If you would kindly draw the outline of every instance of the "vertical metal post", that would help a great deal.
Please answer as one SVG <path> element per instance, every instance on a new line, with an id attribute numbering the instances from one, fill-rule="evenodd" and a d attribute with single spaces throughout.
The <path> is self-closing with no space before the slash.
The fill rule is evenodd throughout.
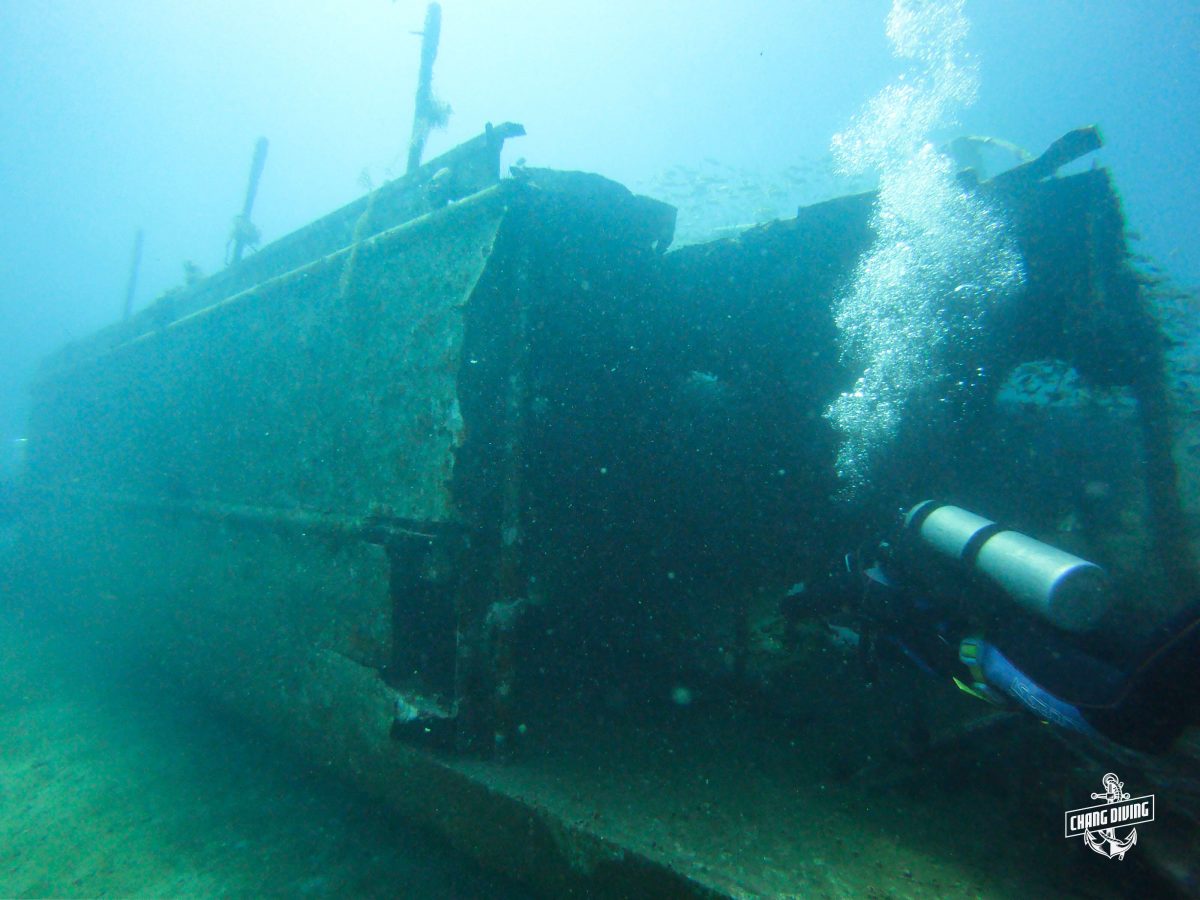
<path id="1" fill-rule="evenodd" d="M 432 71 L 437 54 L 440 37 L 441 8 L 439 3 L 429 3 L 422 33 L 422 45 L 412 131 L 410 141 L 406 170 L 409 174 L 420 166 L 426 140 L 431 130 L 445 124 L 450 109 L 434 97 L 432 86 Z"/>
<path id="2" fill-rule="evenodd" d="M 260 137 L 256 143 L 242 210 L 235 219 L 230 241 L 230 248 L 227 255 L 227 264 L 235 263 L 240 260 L 246 248 L 257 244 L 259 237 L 258 230 L 252 224 L 251 215 L 256 197 L 259 182 L 264 168 L 269 143 L 265 137 Z"/>
<path id="3" fill-rule="evenodd" d="M 126 289 L 123 308 L 123 320 L 127 320 L 131 316 L 142 254 L 144 239 L 144 231 L 140 227 L 136 232 Z"/>

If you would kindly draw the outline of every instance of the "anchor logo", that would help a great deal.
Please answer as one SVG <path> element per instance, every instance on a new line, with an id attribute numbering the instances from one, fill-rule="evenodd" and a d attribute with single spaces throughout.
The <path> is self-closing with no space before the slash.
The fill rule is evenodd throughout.
<path id="1" fill-rule="evenodd" d="M 1138 833 L 1135 825 L 1154 820 L 1154 795 L 1133 798 L 1123 790 L 1124 786 L 1116 774 L 1109 772 L 1102 777 L 1103 792 L 1090 794 L 1093 800 L 1103 800 L 1104 804 L 1066 812 L 1066 837 L 1082 836 L 1087 846 L 1095 852 L 1110 859 L 1115 858 L 1123 860 L 1126 853 L 1137 843 Z M 1118 836 L 1117 825 L 1130 827 L 1125 836 Z"/>
<path id="2" fill-rule="evenodd" d="M 1088 847 L 1094 851 L 1109 858 L 1116 857 L 1123 860 L 1125 853 L 1137 843 L 1137 830 L 1133 827 L 1124 839 L 1117 839 L 1116 828 L 1110 828 L 1085 832 L 1084 837 Z M 1130 799 L 1130 794 L 1122 791 L 1124 785 L 1114 773 L 1107 773 L 1102 780 L 1105 792 L 1091 794 L 1092 799 L 1103 799 L 1109 805 Z"/>

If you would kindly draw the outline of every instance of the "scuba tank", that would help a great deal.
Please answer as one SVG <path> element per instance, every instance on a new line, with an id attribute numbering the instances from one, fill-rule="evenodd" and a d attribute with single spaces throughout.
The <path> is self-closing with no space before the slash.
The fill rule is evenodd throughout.
<path id="1" fill-rule="evenodd" d="M 959 561 L 1003 590 L 1005 594 L 1024 609 L 1065 630 L 1081 631 L 1093 626 L 1108 608 L 1110 601 L 1106 572 L 1097 565 L 1024 534 L 1006 529 L 992 521 L 953 505 L 928 500 L 914 506 L 905 517 L 905 526 L 924 544 L 942 555 Z"/>

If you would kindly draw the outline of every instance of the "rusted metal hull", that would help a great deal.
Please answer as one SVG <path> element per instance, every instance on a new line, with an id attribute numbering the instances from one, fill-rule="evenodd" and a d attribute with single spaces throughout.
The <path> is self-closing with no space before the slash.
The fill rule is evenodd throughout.
<path id="1" fill-rule="evenodd" d="M 753 618 L 794 572 L 858 540 L 876 512 L 934 492 L 1004 491 L 1007 450 L 985 440 L 995 384 L 970 399 L 951 433 L 909 435 L 888 481 L 862 509 L 835 504 L 834 439 L 822 411 L 854 379 L 838 356 L 830 306 L 869 240 L 870 195 L 833 201 L 733 239 L 665 254 L 674 211 L 595 176 L 532 170 L 497 181 L 498 137 L 486 135 L 469 155 L 433 162 L 401 189 L 385 189 L 214 279 L 50 361 L 36 389 L 22 534 L 10 569 L 23 594 L 222 705 L 407 813 L 435 825 L 484 862 L 559 895 L 570 890 L 666 896 L 738 896 L 780 882 L 646 837 L 653 825 L 614 828 L 510 786 L 537 732 L 572 730 L 566 710 L 611 709 L 621 695 L 664 693 L 679 672 L 732 680 L 749 695 L 778 661 L 755 636 Z M 1153 526 L 1135 536 L 1165 585 L 1195 576 L 1169 525 L 1182 513 L 1172 474 L 1155 327 L 1124 264 L 1120 214 L 1105 172 L 992 186 L 1013 222 L 1030 270 L 1029 286 L 973 363 L 1001 370 L 1051 353 L 1098 383 L 1128 384 L 1137 392 L 1150 468 L 1131 474 Z M 982 465 L 997 473 L 993 484 L 969 486 Z"/>

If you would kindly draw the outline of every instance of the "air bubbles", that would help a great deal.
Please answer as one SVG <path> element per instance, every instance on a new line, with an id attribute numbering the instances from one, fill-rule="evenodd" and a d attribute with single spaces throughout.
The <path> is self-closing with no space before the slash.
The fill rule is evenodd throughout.
<path id="1" fill-rule="evenodd" d="M 879 170 L 880 190 L 871 223 L 877 239 L 859 260 L 852 285 L 835 303 L 834 320 L 841 331 L 842 359 L 864 369 L 853 390 L 839 396 L 825 415 L 843 435 L 836 466 L 850 498 L 866 486 L 875 458 L 895 439 L 910 399 L 919 394 L 933 395 L 948 375 L 947 347 L 969 345 L 976 335 L 985 308 L 1017 291 L 1025 280 L 1023 259 L 1002 218 L 975 195 L 965 193 L 956 181 L 952 160 L 938 152 L 928 137 L 935 129 L 953 125 L 955 111 L 973 101 L 977 85 L 976 68 L 961 49 L 969 27 L 961 0 L 895 0 L 886 27 L 897 57 L 916 61 L 911 71 L 871 100 L 847 131 L 833 137 L 833 153 L 845 172 Z"/>

